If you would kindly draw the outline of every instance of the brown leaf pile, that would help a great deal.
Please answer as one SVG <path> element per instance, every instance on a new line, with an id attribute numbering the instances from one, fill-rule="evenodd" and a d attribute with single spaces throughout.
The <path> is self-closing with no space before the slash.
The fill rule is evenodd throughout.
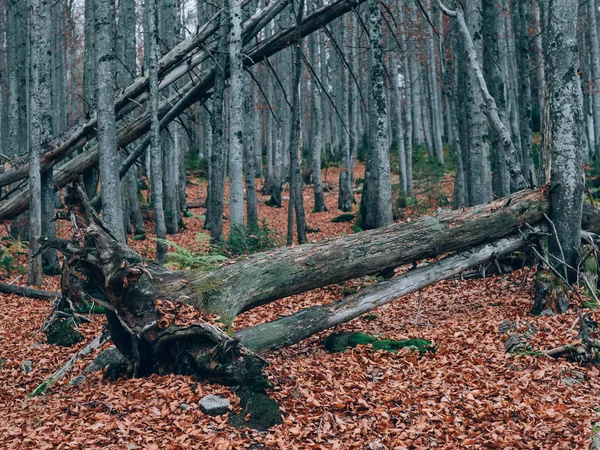
<path id="1" fill-rule="evenodd" d="M 388 339 L 427 338 L 438 347 L 435 354 L 404 351 L 393 354 L 362 346 L 337 355 L 326 352 L 321 343 L 330 331 L 320 333 L 292 347 L 267 353 L 269 377 L 275 386 L 271 394 L 282 407 L 284 422 L 267 432 L 234 429 L 227 424 L 227 415 L 214 418 L 202 413 L 197 402 L 209 393 L 229 397 L 234 405 L 238 398 L 229 388 L 183 376 L 153 376 L 141 379 L 104 380 L 101 373 L 89 373 L 81 386 L 67 386 L 68 381 L 82 372 L 95 355 L 77 363 L 71 375 L 56 385 L 46 396 L 26 400 L 26 395 L 84 345 L 85 341 L 70 349 L 47 345 L 43 334 L 37 333 L 51 307 L 44 302 L 0 294 L 0 449 L 186 449 L 190 448 L 215 449 L 269 448 L 280 449 L 584 449 L 589 443 L 592 423 L 600 419 L 600 385 L 598 368 L 538 356 L 512 355 L 505 353 L 498 327 L 503 320 L 531 322 L 538 330 L 529 343 L 541 351 L 576 340 L 576 331 L 569 331 L 578 314 L 574 311 L 559 317 L 531 317 L 526 314 L 532 303 L 533 272 L 518 272 L 508 276 L 466 281 L 444 281 L 423 291 L 420 326 L 414 324 L 418 301 L 417 293 L 373 311 L 377 318 L 359 318 L 338 327 L 335 331 L 360 331 Z M 365 280 L 357 280 L 281 300 L 241 315 L 234 324 L 236 329 L 289 314 L 310 305 L 331 302 L 360 287 Z M 319 239 L 350 231 L 351 223 L 332 224 L 329 220 L 338 215 L 335 192 L 326 194 L 328 213 L 308 214 L 309 226 L 321 229 L 310 238 Z M 157 303 L 164 316 L 184 325 L 198 319 L 196 313 L 162 300 Z M 286 210 L 261 206 L 260 213 L 272 227 L 285 231 Z M 196 218 L 186 218 L 187 231 L 171 238 L 179 243 L 191 242 L 203 223 Z M 92 323 L 79 326 L 87 341 L 97 335 L 105 319 L 95 315 Z M 27 375 L 19 367 L 24 360 L 31 360 L 35 369 Z M 190 187 L 190 199 L 202 198 L 201 185 Z M 150 253 L 154 241 L 131 243 L 138 251 L 145 245 Z M 48 278 L 45 289 L 58 291 L 57 280 Z M 311 192 L 306 189 L 307 211 L 312 207 Z"/>

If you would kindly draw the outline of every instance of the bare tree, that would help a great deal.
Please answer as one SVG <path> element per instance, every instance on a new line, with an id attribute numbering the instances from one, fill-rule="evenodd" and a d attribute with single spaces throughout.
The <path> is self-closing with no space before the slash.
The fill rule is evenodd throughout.
<path id="1" fill-rule="evenodd" d="M 231 232 L 243 232 L 244 222 L 243 162 L 244 144 L 244 100 L 245 96 L 244 81 L 244 72 L 242 58 L 242 0 L 229 0 L 229 15 L 231 27 L 229 37 L 230 96 L 231 100 L 230 109 L 229 154 L 229 170 L 230 188 L 229 199 Z"/>
<path id="2" fill-rule="evenodd" d="M 547 126 L 551 137 L 544 143 L 549 147 L 545 153 L 550 157 L 550 202 L 549 217 L 553 234 L 549 239 L 549 263 L 553 271 L 545 274 L 539 270 L 536 282 L 536 296 L 533 311 L 537 313 L 565 312 L 568 307 L 568 298 L 567 287 L 558 280 L 554 274 L 564 274 L 563 278 L 571 282 L 575 282 L 579 247 L 581 242 L 581 221 L 583 204 L 584 178 L 582 159 L 583 109 L 583 98 L 578 71 L 579 61 L 577 34 L 578 3 L 568 0 L 549 0 L 546 53 L 549 120 Z M 550 284 L 557 288 L 549 288 Z"/>
<path id="3" fill-rule="evenodd" d="M 156 226 L 157 246 L 156 258 L 159 265 L 165 264 L 167 257 L 167 246 L 164 240 L 166 236 L 166 226 L 163 205 L 162 153 L 159 115 L 159 99 L 157 66 L 158 48 L 157 11 L 157 0 L 145 0 L 144 13 L 145 58 L 148 71 L 150 86 L 150 97 L 149 101 L 151 120 L 150 139 L 151 137 L 150 152 L 151 188 L 154 211 L 154 221 Z"/>
<path id="4" fill-rule="evenodd" d="M 119 171 L 121 161 L 117 146 L 116 122 L 114 112 L 114 81 L 113 64 L 115 57 L 114 39 L 115 35 L 115 5 L 114 0 L 96 0 L 94 12 L 95 26 L 96 61 L 96 90 L 98 125 L 98 135 L 99 163 L 102 199 L 102 208 L 104 221 L 119 240 L 125 241 L 123 225 L 123 212 L 121 186 Z"/>

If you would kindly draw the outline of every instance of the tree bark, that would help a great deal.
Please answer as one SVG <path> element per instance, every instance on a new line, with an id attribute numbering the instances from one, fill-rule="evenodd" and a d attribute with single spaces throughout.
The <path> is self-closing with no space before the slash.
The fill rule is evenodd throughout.
<path id="1" fill-rule="evenodd" d="M 572 267 L 577 267 L 578 249 L 581 241 L 580 230 L 584 188 L 585 184 L 582 161 L 583 106 L 581 84 L 578 73 L 579 57 L 577 43 L 577 24 L 578 4 L 566 0 L 549 0 L 549 22 L 547 51 L 549 104 L 550 112 L 548 127 L 552 137 L 546 143 L 549 147 L 547 154 L 551 154 L 550 199 L 550 218 L 555 224 L 557 236 L 549 240 L 549 253 Z M 569 280 L 573 280 L 575 275 L 573 271 L 569 271 Z"/>
<path id="2" fill-rule="evenodd" d="M 82 187 L 68 187 L 65 202 L 76 225 L 76 236 L 83 232 L 89 239 L 84 243 L 78 240 L 57 244 L 82 275 L 71 278 L 72 288 L 92 296 L 97 303 L 106 308 L 113 341 L 120 351 L 130 359 L 132 373 L 138 375 L 176 371 L 218 378 L 222 382 L 245 383 L 249 374 L 238 364 L 256 360 L 246 349 L 262 350 L 293 343 L 327 327 L 339 324 L 402 295 L 464 270 L 497 254 L 502 254 L 523 245 L 518 232 L 523 225 L 539 223 L 550 208 L 546 190 L 521 192 L 495 202 L 460 211 L 439 213 L 439 215 L 321 242 L 257 254 L 209 272 L 169 271 L 146 261 L 112 237 L 87 200 Z M 360 291 L 355 295 L 334 304 L 310 308 L 280 321 L 237 332 L 234 339 L 226 332 L 238 314 L 287 296 L 298 294 L 315 288 L 374 273 L 445 253 L 469 249 L 478 245 L 484 246 L 408 273 L 387 283 Z M 183 326 L 170 325 L 157 306 L 157 299 L 191 305 L 203 312 L 206 322 Z M 593 209 L 582 225 L 594 232 L 600 231 L 599 211 Z M 219 328 L 209 322 L 217 315 L 226 329 Z"/>
<path id="3" fill-rule="evenodd" d="M 158 48 L 157 23 L 157 0 L 145 0 L 144 11 L 144 21 L 145 49 L 147 53 L 145 57 L 148 68 L 150 84 L 150 113 L 151 117 L 150 144 L 150 181 L 157 240 L 156 257 L 158 264 L 165 264 L 167 259 L 167 246 L 164 240 L 166 236 L 166 226 L 163 205 L 163 195 L 162 154 L 158 107 L 159 97 L 157 65 Z"/>
<path id="4" fill-rule="evenodd" d="M 115 7 L 114 0 L 95 0 L 94 18 L 95 22 L 96 64 L 96 93 L 98 122 L 98 145 L 103 217 L 105 222 L 113 232 L 120 240 L 124 241 L 122 191 L 119 174 L 120 158 L 117 146 L 116 122 L 113 108 L 114 88 L 114 82 L 113 65 L 115 57 L 114 39 L 115 31 Z"/>
<path id="5" fill-rule="evenodd" d="M 237 227 L 237 232 L 243 232 L 244 220 L 243 166 L 244 138 L 244 114 L 243 110 L 244 98 L 244 73 L 242 57 L 242 0 L 229 0 L 229 14 L 231 27 L 229 41 L 230 89 L 231 102 L 230 107 L 229 156 L 229 169 L 230 189 L 229 198 L 230 220 L 232 231 Z"/>

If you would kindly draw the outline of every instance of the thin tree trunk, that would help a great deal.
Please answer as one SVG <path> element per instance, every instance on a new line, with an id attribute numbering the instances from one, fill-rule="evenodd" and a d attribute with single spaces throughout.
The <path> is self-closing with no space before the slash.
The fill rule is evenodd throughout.
<path id="1" fill-rule="evenodd" d="M 42 214 L 43 210 L 42 185 L 40 162 L 41 146 L 43 141 L 50 137 L 52 130 L 51 99 L 51 87 L 50 56 L 48 49 L 50 48 L 49 31 L 51 7 L 50 0 L 32 0 L 31 9 L 31 78 L 31 103 L 30 107 L 31 117 L 29 164 L 30 195 L 29 250 L 28 284 L 37 286 L 43 284 L 42 258 L 38 253 L 39 243 L 38 239 L 42 236 Z"/>
<path id="2" fill-rule="evenodd" d="M 164 240 L 166 238 L 166 226 L 163 205 L 163 196 L 162 155 L 160 127 L 158 112 L 159 99 L 157 65 L 158 49 L 157 10 L 157 0 L 145 0 L 144 15 L 144 28 L 146 59 L 150 84 L 150 105 L 151 125 L 150 136 L 151 140 L 150 151 L 151 191 L 154 210 L 154 220 L 156 228 L 157 243 L 156 258 L 158 265 L 166 264 L 168 248 Z"/>
<path id="3" fill-rule="evenodd" d="M 532 115 L 530 71 L 529 54 L 529 24 L 525 2 L 521 0 L 512 0 L 511 9 L 513 17 L 518 68 L 519 92 L 519 123 L 520 127 L 523 173 L 529 185 L 535 186 L 537 183 L 532 151 L 532 131 L 531 127 Z"/>
<path id="4" fill-rule="evenodd" d="M 243 164 L 244 142 L 244 77 L 242 57 L 242 35 L 242 0 L 229 0 L 229 13 L 231 28 L 229 42 L 230 88 L 231 102 L 230 108 L 229 155 L 229 170 L 230 184 L 229 201 L 230 221 L 233 233 L 237 227 L 237 232 L 243 232 L 244 223 Z"/>
<path id="5" fill-rule="evenodd" d="M 224 174 L 224 161 L 223 157 L 224 149 L 224 139 L 223 108 L 225 85 L 225 66 L 227 62 L 227 42 L 228 38 L 227 27 L 229 20 L 228 14 L 222 14 L 220 20 L 221 21 L 219 33 L 219 50 L 216 56 L 216 69 L 214 89 L 212 97 L 213 105 L 211 120 L 212 139 L 211 158 L 211 197 L 207 200 L 211 205 L 211 213 L 209 225 L 211 240 L 214 244 L 222 240 L 222 226 L 224 187 L 225 183 Z M 227 11 L 229 6 L 227 0 L 224 0 L 223 7 Z"/>
<path id="6" fill-rule="evenodd" d="M 314 137 L 313 145 L 311 149 L 312 153 L 313 173 L 314 205 L 313 212 L 322 212 L 327 211 L 324 200 L 321 170 L 321 157 L 323 150 L 323 125 L 322 94 L 318 83 L 314 79 L 311 80 L 312 92 L 312 115 L 314 118 L 314 129 L 312 133 Z M 314 34 L 309 37 L 309 44 L 311 60 L 311 64 L 316 73 L 321 73 L 318 69 L 320 64 L 324 64 L 324 62 L 319 60 L 315 43 L 316 37 Z"/>
<path id="7" fill-rule="evenodd" d="M 391 183 L 388 146 L 387 145 L 387 113 L 383 73 L 383 61 L 381 37 L 381 14 L 379 8 L 379 2 L 375 0 L 368 0 L 368 19 L 370 43 L 371 75 L 371 83 L 374 106 L 374 118 L 376 122 L 372 127 L 375 133 L 372 137 L 372 150 L 377 156 L 377 170 L 378 184 L 376 193 L 377 205 L 376 228 L 393 223 L 392 212 Z"/>
<path id="8" fill-rule="evenodd" d="M 300 133 L 301 129 L 300 104 L 300 83 L 302 72 L 302 39 L 300 33 L 297 33 L 295 37 L 297 40 L 293 55 L 294 59 L 293 73 L 291 85 L 292 91 L 291 130 L 289 147 L 290 169 L 290 202 L 293 206 L 295 213 L 297 240 L 299 244 L 307 243 L 306 228 L 306 221 L 303 201 L 301 169 L 300 164 L 299 157 L 301 157 L 301 138 Z M 296 24 L 298 28 L 302 22 L 304 11 L 304 0 L 300 0 L 294 6 L 296 9 Z"/>
<path id="9" fill-rule="evenodd" d="M 340 113 L 340 152 L 342 165 L 339 177 L 338 208 L 342 211 L 351 211 L 353 202 L 355 202 L 352 189 L 353 169 L 353 163 L 350 138 L 350 127 L 348 110 L 349 108 L 349 70 L 343 59 L 347 60 L 347 55 L 342 54 L 338 55 L 339 67 L 340 89 L 338 90 L 340 100 L 337 107 Z M 346 24 L 343 17 L 340 18 L 341 42 L 348 42 Z"/>
<path id="10" fill-rule="evenodd" d="M 117 149 L 116 124 L 114 112 L 114 90 L 113 63 L 115 56 L 114 42 L 115 28 L 115 9 L 114 0 L 96 0 L 94 9 L 96 50 L 96 84 L 97 100 L 99 161 L 103 214 L 104 221 L 110 229 L 120 240 L 125 241 L 123 226 L 123 213 L 121 185 L 119 174 L 120 162 L 120 156 Z"/>
<path id="11" fill-rule="evenodd" d="M 252 96 L 246 92 L 244 103 L 244 112 L 245 118 L 244 122 L 245 128 L 244 137 L 244 167 L 246 191 L 246 203 L 247 225 L 248 229 L 255 230 L 258 228 L 258 217 L 257 194 L 255 182 L 256 175 L 255 164 L 254 137 L 251 129 L 254 124 L 254 118 L 251 107 L 252 101 Z"/>

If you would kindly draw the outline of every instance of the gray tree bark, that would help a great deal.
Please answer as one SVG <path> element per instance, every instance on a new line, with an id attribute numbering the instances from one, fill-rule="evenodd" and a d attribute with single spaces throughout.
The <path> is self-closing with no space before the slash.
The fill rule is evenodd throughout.
<path id="1" fill-rule="evenodd" d="M 312 109 L 311 113 L 314 118 L 314 130 L 311 130 L 314 137 L 313 144 L 311 150 L 312 154 L 313 172 L 314 206 L 313 212 L 323 212 L 327 210 L 324 200 L 322 179 L 321 172 L 322 161 L 321 157 L 323 150 L 323 124 L 322 93 L 319 84 L 313 79 L 311 83 L 312 89 Z M 309 37 L 309 51 L 311 60 L 311 64 L 316 73 L 322 73 L 319 69 L 319 65 L 324 63 L 319 57 L 317 48 L 315 44 L 316 38 L 314 34 Z"/>
<path id="2" fill-rule="evenodd" d="M 442 140 L 443 134 L 443 115 L 441 107 L 441 101 L 440 82 L 438 76 L 435 33 L 432 27 L 428 26 L 427 52 L 428 56 L 428 77 L 429 81 L 431 102 L 430 101 L 431 113 L 431 118 L 432 142 L 435 158 L 438 164 L 443 165 L 444 161 L 443 144 Z M 429 9 L 431 19 L 435 18 L 435 0 L 430 0 Z"/>
<path id="3" fill-rule="evenodd" d="M 549 250 L 554 259 L 551 263 L 562 273 L 565 269 L 555 260 L 561 260 L 572 267 L 577 267 L 577 256 L 581 240 L 580 236 L 584 186 L 584 178 L 582 160 L 583 107 L 581 85 L 578 73 L 579 61 L 577 42 L 577 29 L 578 3 L 567 0 L 549 0 L 548 43 L 546 53 L 550 116 L 548 125 L 552 138 L 545 144 L 549 146 L 547 153 L 551 155 L 550 198 L 550 208 L 549 215 L 556 228 L 557 236 L 549 239 Z M 574 280 L 575 275 L 574 271 L 569 271 L 569 279 Z"/>
<path id="4" fill-rule="evenodd" d="M 229 153 L 229 168 L 230 188 L 229 199 L 230 221 L 233 233 L 237 227 L 237 232 L 243 232 L 244 222 L 243 162 L 244 144 L 244 72 L 242 58 L 242 0 L 229 0 L 230 34 L 229 43 L 230 88 L 231 102 L 230 106 Z"/>
<path id="5" fill-rule="evenodd" d="M 180 216 L 180 208 L 178 196 L 179 192 L 179 171 L 181 128 L 177 121 L 173 121 L 168 125 L 167 129 L 163 130 L 161 142 L 163 154 L 163 177 L 165 222 L 168 234 L 177 234 Z M 165 55 L 179 43 L 179 2 L 175 0 L 161 0 L 158 18 L 159 39 L 161 43 L 161 54 Z M 166 95 L 170 96 L 177 90 L 170 86 L 166 91 Z"/>
<path id="6" fill-rule="evenodd" d="M 302 38 L 298 31 L 295 36 L 296 42 L 293 54 L 293 69 L 291 85 L 292 90 L 291 129 L 289 142 L 290 178 L 289 184 L 290 188 L 290 198 L 289 209 L 294 209 L 298 244 L 302 244 L 307 242 L 306 229 L 306 221 L 303 201 L 301 167 L 300 168 L 301 146 L 301 126 L 300 85 L 302 70 Z M 296 20 L 296 25 L 298 29 L 302 21 L 304 10 L 304 0 L 300 0 L 292 6 L 295 8 Z M 288 232 L 288 245 L 292 245 L 293 235 Z M 287 224 L 289 229 L 291 224 Z M 290 215 L 287 216 L 289 221 Z"/>
<path id="7" fill-rule="evenodd" d="M 485 104 L 476 74 L 470 67 L 466 74 L 467 91 L 465 100 L 466 104 L 468 135 L 467 133 L 466 149 L 468 157 L 468 162 L 466 174 L 469 202 L 471 206 L 488 202 L 492 199 L 489 147 L 488 142 L 488 125 L 484 114 Z M 466 3 L 464 13 L 466 25 L 471 36 L 482 36 L 482 15 L 481 0 Z M 483 42 L 479 39 L 473 43 L 478 61 L 483 61 Z"/>
<path id="8" fill-rule="evenodd" d="M 211 196 L 207 201 L 210 205 L 211 212 L 208 224 L 212 243 L 221 242 L 222 236 L 222 227 L 224 184 L 225 184 L 223 155 L 224 149 L 223 107 L 225 86 L 225 66 L 227 62 L 227 48 L 229 15 L 224 13 L 220 18 L 220 26 L 218 38 L 218 51 L 215 57 L 216 70 L 215 81 L 212 98 L 213 104 L 211 119 L 212 140 L 211 157 Z M 224 0 L 223 5 L 224 11 L 228 11 L 228 1 Z"/>
<path id="9" fill-rule="evenodd" d="M 392 212 L 391 184 L 389 158 L 389 154 L 387 142 L 387 110 L 383 74 L 383 62 L 381 36 L 381 14 L 379 8 L 379 2 L 375 0 L 368 0 L 368 19 L 370 50 L 370 59 L 371 65 L 370 70 L 371 80 L 370 80 L 373 103 L 369 156 L 367 163 L 376 174 L 376 186 L 366 186 L 371 182 L 366 175 L 364 190 L 371 191 L 365 198 L 364 192 L 361 202 L 361 224 L 364 229 L 379 228 L 393 223 Z M 373 204 L 376 205 L 375 214 L 366 212 L 373 209 Z"/>
<path id="10" fill-rule="evenodd" d="M 30 17 L 31 23 L 31 79 L 30 106 L 31 118 L 30 127 L 29 178 L 30 182 L 29 241 L 29 250 L 28 283 L 32 285 L 41 285 L 43 281 L 42 258 L 38 253 L 39 243 L 38 239 L 43 235 L 43 215 L 42 180 L 40 164 L 40 158 L 42 142 L 50 137 L 52 132 L 51 95 L 51 68 L 50 37 L 51 5 L 50 0 L 32 0 Z"/>
<path id="11" fill-rule="evenodd" d="M 27 3 L 20 0 L 7 0 L 7 30 L 6 34 L 7 48 L 7 128 L 8 156 L 13 157 L 23 155 L 23 142 L 29 142 L 29 134 L 27 100 L 27 75 L 26 71 L 27 63 Z M 16 238 L 20 236 L 23 240 L 27 240 L 29 236 L 27 225 L 28 218 L 24 215 L 11 222 L 11 235 Z"/>
<path id="12" fill-rule="evenodd" d="M 501 70 L 497 62 L 501 58 L 498 42 L 503 39 L 502 32 L 503 25 L 502 20 L 499 16 L 501 9 L 501 3 L 496 0 L 483 0 L 482 6 L 484 23 L 483 30 L 483 37 L 487 50 L 484 54 L 483 67 L 490 94 L 494 99 L 498 109 L 498 115 L 505 128 L 508 128 L 508 122 L 506 118 L 507 105 L 506 92 Z M 505 152 L 502 140 L 495 132 L 491 138 L 492 193 L 497 198 L 506 197 L 510 192 L 510 176 Z"/>
<path id="13" fill-rule="evenodd" d="M 83 108 L 85 116 L 90 116 L 96 107 L 96 44 L 95 31 L 94 4 L 96 0 L 85 0 L 84 32 L 85 36 L 83 82 Z M 96 194 L 98 181 L 98 174 L 96 169 L 92 167 L 83 172 L 83 179 L 87 195 L 91 198 Z"/>
<path id="14" fill-rule="evenodd" d="M 151 194 L 154 207 L 154 220 L 156 227 L 157 244 L 156 259 L 159 265 L 165 264 L 167 259 L 167 246 L 163 240 L 166 239 L 166 227 L 163 204 L 163 194 L 162 153 L 159 117 L 159 96 L 157 66 L 158 51 L 157 8 L 157 0 L 145 0 L 144 13 L 144 28 L 145 58 L 148 69 L 150 96 L 149 102 L 150 106 L 151 124 L 150 137 L 151 141 L 150 147 Z"/>
<path id="15" fill-rule="evenodd" d="M 531 85 L 530 76 L 529 47 L 530 47 L 528 14 L 524 0 L 512 0 L 511 7 L 515 37 L 519 87 L 519 120 L 521 140 L 522 160 L 523 172 L 529 185 L 535 186 L 537 183 L 532 151 L 532 131 L 531 127 L 532 115 Z"/>
<path id="16" fill-rule="evenodd" d="M 342 165 L 339 177 L 338 208 L 342 211 L 351 211 L 353 203 L 355 203 L 352 187 L 353 173 L 353 169 L 354 165 L 352 156 L 349 115 L 349 85 L 350 79 L 349 70 L 344 61 L 348 61 L 348 51 L 344 52 L 340 46 L 335 47 L 342 53 L 338 55 L 339 67 L 339 74 L 340 82 L 338 91 L 339 95 L 339 100 L 337 107 L 340 113 L 340 153 Z M 339 19 L 340 26 L 341 42 L 347 42 L 348 38 L 347 25 L 345 21 L 345 16 Z"/>
<path id="17" fill-rule="evenodd" d="M 122 192 L 119 171 L 121 161 L 117 146 L 116 124 L 114 110 L 114 83 L 113 64 L 115 57 L 114 39 L 115 35 L 115 7 L 114 0 L 95 0 L 94 17 L 95 21 L 96 67 L 96 90 L 98 125 L 98 136 L 99 164 L 103 213 L 103 220 L 118 239 L 124 241 Z"/>

